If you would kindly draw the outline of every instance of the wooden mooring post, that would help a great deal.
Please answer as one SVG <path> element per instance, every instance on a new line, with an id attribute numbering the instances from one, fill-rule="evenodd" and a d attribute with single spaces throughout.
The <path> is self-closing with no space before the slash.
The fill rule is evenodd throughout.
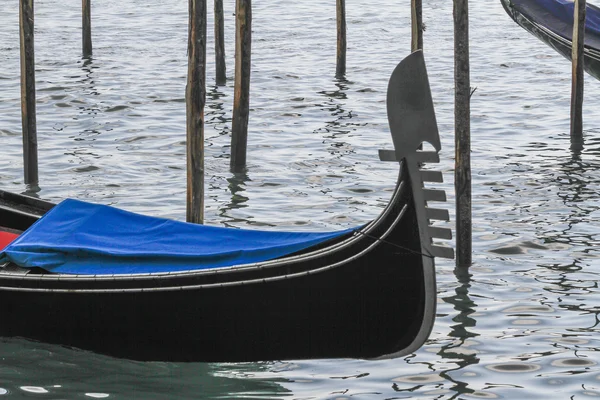
<path id="1" fill-rule="evenodd" d="M 411 28 L 412 32 L 411 39 L 411 52 L 423 49 L 423 31 L 422 8 L 422 0 L 411 0 Z"/>
<path id="2" fill-rule="evenodd" d="M 471 192 L 470 138 L 470 98 L 471 94 L 470 81 L 468 1 L 469 0 L 454 0 L 454 7 L 453 14 L 454 18 L 455 72 L 455 178 L 456 204 L 456 267 L 469 267 L 472 262 L 472 225 Z"/>
<path id="3" fill-rule="evenodd" d="M 82 0 L 82 54 L 84 58 L 90 57 L 92 54 L 92 48 L 91 25 L 91 0 Z"/>
<path id="4" fill-rule="evenodd" d="M 215 47 L 215 76 L 216 84 L 220 86 L 226 84 L 226 73 L 225 50 L 224 27 L 224 17 L 223 0 L 214 0 L 214 25 Z"/>
<path id="5" fill-rule="evenodd" d="M 206 48 L 207 26 L 207 13 L 206 0 L 189 0 L 188 52 L 188 74 L 186 90 L 187 152 L 187 207 L 186 218 L 188 222 L 203 223 L 204 217 L 204 109 L 206 98 Z"/>
<path id="6" fill-rule="evenodd" d="M 336 78 L 340 79 L 344 77 L 346 73 L 346 62 L 347 40 L 346 35 L 347 31 L 346 20 L 346 11 L 345 0 L 336 0 L 336 10 L 337 32 L 337 45 L 336 68 Z"/>
<path id="7" fill-rule="evenodd" d="M 574 19 L 572 49 L 572 86 L 571 109 L 571 118 L 570 133 L 572 141 L 577 141 L 581 142 L 583 134 L 583 129 L 582 110 L 584 94 L 584 45 L 585 33 L 586 11 L 586 0 L 575 0 L 574 7 Z"/>
<path id="8" fill-rule="evenodd" d="M 20 45 L 21 91 L 22 128 L 23 142 L 24 172 L 24 182 L 28 185 L 37 185 L 38 181 L 38 150 L 36 116 L 35 71 L 34 40 L 34 0 L 20 0 L 19 9 Z"/>
<path id="9" fill-rule="evenodd" d="M 248 131 L 250 79 L 251 67 L 251 27 L 252 21 L 251 0 L 236 0 L 236 27 L 235 62 L 234 102 L 232 116 L 232 134 L 230 166 L 233 172 L 242 170 L 246 164 L 247 141 Z"/>

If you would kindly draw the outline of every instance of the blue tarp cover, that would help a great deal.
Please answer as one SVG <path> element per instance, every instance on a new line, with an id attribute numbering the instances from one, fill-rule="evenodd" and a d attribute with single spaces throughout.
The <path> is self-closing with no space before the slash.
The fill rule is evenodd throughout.
<path id="1" fill-rule="evenodd" d="M 94 204 L 70 199 L 63 201 L 52 209 L 0 253 L 0 263 L 9 260 L 22 267 L 39 267 L 52 272 L 71 274 L 118 274 L 197 270 L 266 261 L 293 253 L 353 231 L 354 229 L 331 232 L 282 232 L 260 231 L 199 225 L 140 215 L 108 206 Z"/>
<path id="2" fill-rule="evenodd" d="M 549 29 L 555 33 L 572 41 L 574 10 L 574 4 L 573 0 L 511 0 L 513 7 L 520 13 L 537 23 Z M 590 47 L 600 49 L 600 8 L 588 3 L 586 9 L 586 23 L 585 44 Z"/>

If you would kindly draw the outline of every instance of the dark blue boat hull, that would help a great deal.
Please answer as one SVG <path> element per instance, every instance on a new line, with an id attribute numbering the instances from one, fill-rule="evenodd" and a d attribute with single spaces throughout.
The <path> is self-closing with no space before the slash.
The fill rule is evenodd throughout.
<path id="1" fill-rule="evenodd" d="M 501 0 L 502 5 L 507 13 L 516 23 L 555 50 L 567 59 L 571 61 L 572 51 L 572 39 L 573 23 L 561 18 L 555 16 L 542 6 L 535 0 Z M 600 80 L 600 34 L 594 30 L 586 29 L 584 55 L 584 69 L 595 78 Z M 600 9 L 594 6 L 588 5 L 588 12 L 600 15 Z"/>

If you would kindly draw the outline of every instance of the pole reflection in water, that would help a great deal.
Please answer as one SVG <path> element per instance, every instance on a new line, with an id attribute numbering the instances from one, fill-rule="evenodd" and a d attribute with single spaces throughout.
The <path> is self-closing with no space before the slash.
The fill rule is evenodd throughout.
<path id="1" fill-rule="evenodd" d="M 441 372 L 440 376 L 454 384 L 449 389 L 457 393 L 450 398 L 455 398 L 460 395 L 465 394 L 471 394 L 476 391 L 469 388 L 467 382 L 459 381 L 451 377 L 450 372 L 458 370 L 464 370 L 470 365 L 478 364 L 480 362 L 476 351 L 469 349 L 469 339 L 479 336 L 479 334 L 471 330 L 476 326 L 477 321 L 471 316 L 475 311 L 477 304 L 469 297 L 469 290 L 471 287 L 471 278 L 472 276 L 467 268 L 454 268 L 454 274 L 459 284 L 456 288 L 453 296 L 442 298 L 447 303 L 452 304 L 458 313 L 452 320 L 458 324 L 452 326 L 448 336 L 456 339 L 455 341 L 443 346 L 437 354 L 444 358 L 448 358 L 454 360 L 456 367 Z"/>
<path id="2" fill-rule="evenodd" d="M 78 106 L 79 112 L 79 116 L 73 118 L 77 120 L 81 120 L 82 126 L 74 140 L 77 142 L 91 142 L 95 141 L 97 136 L 101 134 L 101 124 L 93 120 L 98 116 L 99 117 L 105 112 L 111 112 L 120 111 L 122 107 L 110 107 L 101 109 L 100 105 L 94 101 L 94 96 L 100 96 L 95 81 L 95 71 L 98 67 L 94 65 L 94 59 L 91 57 L 84 57 L 81 61 L 82 78 L 77 81 L 76 89 L 80 97 L 76 103 L 84 103 Z M 79 143 L 78 147 L 70 149 L 64 154 L 78 156 L 81 165 L 89 165 L 90 161 L 85 161 L 86 156 L 91 156 L 88 158 L 96 159 L 101 156 L 93 153 L 91 144 L 87 144 Z"/>
<path id="3" fill-rule="evenodd" d="M 122 110 L 126 106 L 106 107 L 107 106 L 102 107 L 96 102 L 93 96 L 101 96 L 101 94 L 96 86 L 95 73 L 99 66 L 94 64 L 94 59 L 91 57 L 81 59 L 81 70 L 82 74 L 80 79 L 76 81 L 76 91 L 79 97 L 74 103 L 83 103 L 78 106 L 80 116 L 83 116 L 84 118 L 74 118 L 77 119 L 82 119 L 85 121 L 85 117 L 94 118 L 97 116 L 101 116 L 104 112 L 113 112 Z M 92 123 L 92 121 L 87 121 L 85 122 L 91 124 L 81 131 L 84 133 L 93 129 L 89 129 Z"/>
<path id="4" fill-rule="evenodd" d="M 248 206 L 245 203 L 250 199 L 242 194 L 246 191 L 246 184 L 250 179 L 247 173 L 247 169 L 243 171 L 232 173 L 231 177 L 227 178 L 228 185 L 227 187 L 231 194 L 231 197 L 228 203 L 222 205 L 219 209 L 219 215 L 222 219 L 224 225 L 228 227 L 236 227 L 239 222 L 250 223 L 252 222 L 247 219 L 234 216 L 232 212 Z"/>
<path id="5" fill-rule="evenodd" d="M 600 210 L 600 205 L 597 194 L 600 183 L 600 178 L 597 173 L 600 167 L 600 163 L 596 162 L 600 153 L 597 149 L 583 153 L 583 139 L 575 146 L 571 146 L 571 157 L 566 160 L 550 160 L 558 163 L 558 175 L 552 173 L 548 178 L 547 184 L 556 186 L 556 192 L 565 207 L 558 215 L 558 222 L 549 225 L 546 232 L 541 232 L 541 236 L 546 243 L 558 243 L 571 246 L 576 244 L 584 246 L 583 253 L 592 253 L 596 251 L 599 242 L 596 230 L 589 229 L 589 225 L 594 225 L 595 219 L 592 214 Z"/>
<path id="6" fill-rule="evenodd" d="M 40 198 L 39 194 L 37 193 L 41 191 L 41 190 L 40 186 L 38 184 L 34 183 L 35 184 L 26 184 L 25 190 L 21 193 L 23 194 L 31 197 Z"/>
<path id="7" fill-rule="evenodd" d="M 340 139 L 355 130 L 358 125 L 351 122 L 353 115 L 351 110 L 346 110 L 347 92 L 353 83 L 343 78 L 335 79 L 335 85 L 338 89 L 331 91 L 321 91 L 317 93 L 326 98 L 326 103 L 322 105 L 321 110 L 329 112 L 334 119 L 326 122 L 325 126 L 316 130 L 315 133 L 322 133 L 325 139 L 324 144 L 329 144 L 328 152 L 333 155 L 341 155 L 353 152 L 353 147 L 348 143 Z"/>
<path id="8" fill-rule="evenodd" d="M 553 221 L 540 235 L 545 242 L 555 245 L 561 245 L 573 255 L 573 262 L 554 262 L 538 264 L 540 270 L 535 277 L 536 281 L 543 283 L 545 291 L 549 292 L 558 297 L 558 308 L 574 313 L 562 318 L 576 318 L 578 322 L 564 330 L 564 335 L 592 332 L 597 332 L 600 312 L 594 300 L 600 276 L 594 266 L 594 255 L 597 251 L 600 239 L 597 229 L 596 213 L 600 210 L 600 202 L 597 197 L 600 184 L 599 168 L 600 138 L 590 138 L 586 148 L 583 138 L 575 139 L 571 138 L 571 157 L 564 160 L 556 160 L 558 165 L 558 175 L 550 175 L 548 184 L 555 185 L 557 195 L 564 206 L 558 214 L 557 221 Z"/>
<path id="9" fill-rule="evenodd" d="M 467 268 L 455 268 L 454 273 L 457 283 L 454 295 L 442 298 L 444 302 L 451 304 L 457 313 L 451 320 L 457 324 L 452 325 L 448 336 L 455 339 L 444 346 L 436 353 L 443 359 L 449 360 L 445 365 L 454 365 L 454 367 L 440 371 L 438 375 L 419 375 L 404 377 L 400 381 L 406 383 L 421 383 L 410 388 L 402 388 L 397 384 L 393 383 L 393 389 L 398 392 L 415 392 L 420 390 L 424 385 L 439 382 L 449 383 L 452 385 L 447 389 L 454 392 L 449 399 L 455 399 L 464 394 L 477 394 L 476 390 L 469 388 L 469 384 L 452 377 L 452 371 L 465 371 L 468 366 L 478 364 L 480 360 L 475 350 L 470 348 L 470 340 L 480 335 L 472 330 L 478 325 L 476 319 L 472 315 L 478 305 L 470 298 L 471 278 L 472 276 Z M 434 371 L 438 370 L 435 364 L 426 362 L 430 370 Z M 407 364 L 414 364 L 408 358 Z M 416 362 L 415 364 L 423 364 L 423 362 Z"/>
<path id="10" fill-rule="evenodd" d="M 224 104 L 227 98 L 227 95 L 220 86 L 213 86 L 207 93 L 207 99 L 205 113 L 205 122 L 207 126 L 212 126 L 213 129 L 216 130 L 219 136 L 229 134 L 230 132 L 229 124 L 231 121 L 230 113 L 225 109 Z M 204 132 L 207 136 L 205 140 L 207 141 L 207 146 L 213 145 L 209 142 L 216 137 L 211 136 L 212 131 L 208 131 Z M 229 142 L 226 147 L 227 154 L 229 154 L 230 147 Z"/>
<path id="11" fill-rule="evenodd" d="M 92 95 L 100 95 L 95 85 L 94 70 L 98 68 L 98 67 L 94 65 L 94 59 L 91 57 L 85 57 L 87 58 L 82 58 L 81 63 L 82 63 L 81 68 L 84 74 L 84 76 L 78 82 L 82 84 L 81 87 L 87 89 L 87 94 Z"/>

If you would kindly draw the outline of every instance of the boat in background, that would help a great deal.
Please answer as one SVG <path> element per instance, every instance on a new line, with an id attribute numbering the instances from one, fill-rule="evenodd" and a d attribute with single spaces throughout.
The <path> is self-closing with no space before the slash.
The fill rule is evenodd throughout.
<path id="1" fill-rule="evenodd" d="M 0 337 L 17 336 L 135 360 L 188 361 L 244 361 L 329 358 L 392 358 L 412 353 L 424 343 L 433 327 L 437 298 L 434 257 L 453 257 L 453 249 L 433 243 L 433 239 L 452 239 L 450 230 L 431 223 L 450 219 L 447 210 L 430 207 L 429 202 L 445 202 L 445 191 L 424 188 L 425 182 L 442 182 L 442 172 L 422 169 L 428 163 L 439 162 L 440 140 L 423 56 L 421 51 L 409 55 L 395 68 L 388 86 L 387 111 L 395 150 L 380 150 L 380 159 L 399 163 L 398 183 L 387 206 L 377 218 L 362 227 L 335 233 L 308 234 L 300 238 L 295 234 L 258 231 L 208 227 L 142 216 L 105 206 L 69 200 L 56 204 L 18 194 L 0 191 L 0 232 L 9 243 L 0 254 Z M 224 251 L 205 254 L 196 245 L 204 240 L 208 232 L 230 247 Z M 255 245 L 260 234 L 269 237 L 267 246 Z M 424 142 L 433 147 L 431 151 L 420 150 Z M 238 242 L 241 251 L 230 251 Z"/>
<path id="2" fill-rule="evenodd" d="M 509 16 L 518 24 L 526 30 L 554 49 L 566 58 L 571 60 L 574 16 L 574 4 L 572 0 L 500 0 Z M 586 23 L 584 43 L 584 69 L 596 79 L 600 79 L 600 8 L 588 3 L 586 7 Z"/>

